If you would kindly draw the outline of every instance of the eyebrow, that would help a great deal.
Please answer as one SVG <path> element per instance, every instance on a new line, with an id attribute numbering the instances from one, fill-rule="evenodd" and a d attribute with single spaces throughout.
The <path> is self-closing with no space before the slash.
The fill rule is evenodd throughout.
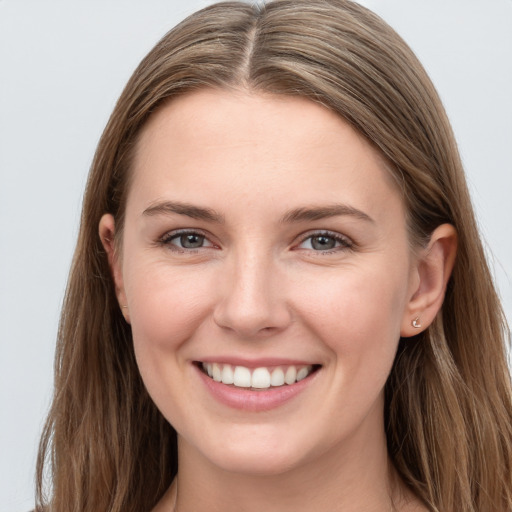
<path id="1" fill-rule="evenodd" d="M 187 203 L 172 201 L 155 202 L 143 211 L 143 216 L 151 216 L 165 214 L 177 214 L 186 216 L 195 219 L 218 223 L 224 223 L 225 221 L 222 215 L 209 208 L 200 207 Z"/>
<path id="2" fill-rule="evenodd" d="M 338 204 L 331 204 L 333 205 L 321 206 L 301 207 L 287 212 L 280 220 L 281 223 L 295 223 L 307 221 L 314 221 L 337 216 L 350 216 L 362 220 L 373 223 L 374 221 L 371 217 L 362 211 L 348 205 Z M 188 203 L 172 201 L 163 201 L 154 203 L 144 210 L 143 215 L 147 216 L 175 214 L 187 216 L 194 219 L 207 221 L 221 224 L 226 222 L 224 216 L 214 210 L 209 208 L 199 207 Z"/>
<path id="3" fill-rule="evenodd" d="M 314 207 L 303 207 L 292 210 L 284 215 L 280 222 L 285 223 L 290 223 L 320 220 L 326 218 L 338 216 L 349 216 L 369 222 L 374 223 L 374 220 L 367 214 L 360 210 L 348 205 L 340 204 L 331 204 L 333 205 Z"/>

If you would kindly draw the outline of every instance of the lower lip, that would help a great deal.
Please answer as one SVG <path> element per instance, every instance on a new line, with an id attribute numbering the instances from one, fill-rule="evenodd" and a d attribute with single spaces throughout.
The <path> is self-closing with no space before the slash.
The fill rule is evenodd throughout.
<path id="1" fill-rule="evenodd" d="M 304 379 L 291 385 L 287 385 L 271 388 L 267 390 L 256 391 L 245 388 L 239 388 L 217 382 L 208 376 L 196 366 L 197 372 L 211 394 L 221 403 L 235 409 L 254 412 L 267 411 L 281 406 L 291 400 L 307 388 L 313 381 L 319 371 L 317 370 Z"/>

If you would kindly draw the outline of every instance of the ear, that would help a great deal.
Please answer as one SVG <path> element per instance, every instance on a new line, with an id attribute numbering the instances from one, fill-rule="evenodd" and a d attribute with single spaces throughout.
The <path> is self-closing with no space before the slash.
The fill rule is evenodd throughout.
<path id="1" fill-rule="evenodd" d="M 118 251 L 117 251 L 115 243 L 115 222 L 114 217 L 110 214 L 104 214 L 101 219 L 99 225 L 99 234 L 101 242 L 107 254 L 108 260 L 114 283 L 116 296 L 123 315 L 128 323 L 130 323 L 129 313 L 124 286 L 122 272 L 122 267 Z"/>
<path id="2" fill-rule="evenodd" d="M 444 224 L 433 230 L 428 246 L 420 251 L 414 269 L 415 276 L 413 289 L 405 310 L 401 326 L 401 337 L 407 337 L 414 336 L 427 328 L 433 321 L 443 302 L 448 281 L 454 266 L 457 248 L 457 236 L 455 228 L 450 224 Z"/>

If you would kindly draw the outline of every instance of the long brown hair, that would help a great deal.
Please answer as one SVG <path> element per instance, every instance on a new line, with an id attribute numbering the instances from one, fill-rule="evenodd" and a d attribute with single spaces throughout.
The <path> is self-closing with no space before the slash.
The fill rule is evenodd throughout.
<path id="1" fill-rule="evenodd" d="M 458 255 L 442 309 L 429 329 L 414 338 L 402 340 L 386 389 L 386 424 L 389 454 L 399 474 L 431 511 L 486 512 L 512 510 L 512 426 L 511 383 L 505 355 L 509 334 L 483 252 L 454 137 L 438 95 L 418 60 L 400 37 L 375 14 L 348 0 L 277 0 L 259 7 L 235 1 L 217 4 L 192 15 L 167 34 L 139 65 L 125 88 L 103 133 L 93 162 L 85 194 L 80 231 L 61 317 L 55 365 L 55 394 L 41 442 L 38 464 L 38 507 L 57 512 L 86 511 L 139 512 L 155 505 L 177 472 L 176 433 L 158 411 L 145 390 L 135 361 L 130 328 L 119 311 L 107 260 L 98 235 L 99 220 L 106 211 L 114 214 L 117 229 L 121 229 L 133 153 L 142 127 L 160 105 L 178 95 L 201 88 L 238 88 L 305 97 L 333 109 L 383 153 L 403 194 L 412 244 L 423 244 L 438 224 L 453 223 L 458 233 Z M 45 496 L 45 478 L 49 479 L 49 496 Z"/>

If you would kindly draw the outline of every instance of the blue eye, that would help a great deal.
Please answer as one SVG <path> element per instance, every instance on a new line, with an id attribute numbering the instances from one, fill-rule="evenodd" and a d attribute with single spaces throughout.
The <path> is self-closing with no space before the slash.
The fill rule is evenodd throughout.
<path id="1" fill-rule="evenodd" d="M 180 249 L 189 250 L 199 249 L 205 247 L 212 247 L 213 245 L 205 236 L 200 233 L 190 231 L 188 232 L 171 233 L 167 235 L 162 238 L 162 244 L 174 246 Z"/>
<path id="2" fill-rule="evenodd" d="M 303 239 L 303 240 L 298 247 L 302 249 L 306 249 L 316 251 L 333 251 L 351 247 L 352 245 L 348 239 L 340 235 L 332 233 L 315 233 Z"/>

